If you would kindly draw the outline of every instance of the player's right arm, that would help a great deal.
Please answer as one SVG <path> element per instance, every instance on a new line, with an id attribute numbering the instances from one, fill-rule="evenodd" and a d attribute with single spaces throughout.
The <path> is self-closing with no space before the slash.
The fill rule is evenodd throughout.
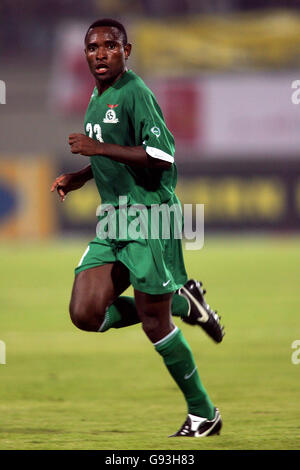
<path id="1" fill-rule="evenodd" d="M 64 201 L 66 196 L 68 192 L 81 188 L 87 181 L 93 178 L 93 174 L 91 169 L 91 165 L 88 166 L 79 171 L 74 173 L 64 174 L 61 175 L 56 178 L 51 187 L 52 193 L 56 189 L 62 203 Z"/>

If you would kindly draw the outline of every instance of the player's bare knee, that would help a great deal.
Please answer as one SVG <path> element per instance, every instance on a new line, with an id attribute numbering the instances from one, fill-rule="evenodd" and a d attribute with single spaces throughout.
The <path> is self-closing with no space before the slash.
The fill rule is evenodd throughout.
<path id="1" fill-rule="evenodd" d="M 95 312 L 94 309 L 88 307 L 84 305 L 76 304 L 72 304 L 71 301 L 69 311 L 71 320 L 74 325 L 78 328 L 85 331 L 98 331 L 99 328 L 104 319 L 105 312 Z"/>
<path id="2" fill-rule="evenodd" d="M 159 319 L 155 316 L 145 315 L 147 316 L 143 316 L 142 321 L 142 326 L 144 331 L 146 335 L 150 338 L 157 333 L 157 329 L 160 328 L 160 323 Z"/>
<path id="3" fill-rule="evenodd" d="M 87 322 L 88 317 L 86 313 L 83 309 L 79 309 L 78 307 L 71 304 L 70 305 L 69 312 L 72 323 L 78 328 L 84 330 L 86 330 L 88 326 L 88 320 Z"/>

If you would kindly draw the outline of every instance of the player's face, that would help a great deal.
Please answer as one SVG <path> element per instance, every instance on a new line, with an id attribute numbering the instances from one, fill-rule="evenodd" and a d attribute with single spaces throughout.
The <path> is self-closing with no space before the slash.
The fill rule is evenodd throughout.
<path id="1" fill-rule="evenodd" d="M 91 72 L 98 82 L 113 83 L 126 69 L 126 61 L 130 54 L 132 45 L 128 44 L 124 46 L 122 41 L 123 37 L 119 30 L 114 27 L 96 27 L 91 30 L 87 36 L 86 43 L 85 52 L 89 67 Z"/>

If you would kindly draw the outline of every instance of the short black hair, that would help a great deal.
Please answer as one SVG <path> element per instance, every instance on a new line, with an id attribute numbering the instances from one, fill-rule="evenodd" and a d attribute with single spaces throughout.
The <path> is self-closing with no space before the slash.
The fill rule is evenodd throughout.
<path id="1" fill-rule="evenodd" d="M 123 43 L 124 47 L 128 42 L 127 35 L 127 33 L 123 24 L 122 24 L 116 20 L 109 18 L 103 18 L 105 19 L 100 19 L 96 21 L 90 25 L 85 36 L 85 40 L 84 41 L 86 42 L 87 37 L 90 30 L 97 27 L 105 27 L 105 26 L 118 28 L 117 29 L 119 30 L 123 37 Z"/>

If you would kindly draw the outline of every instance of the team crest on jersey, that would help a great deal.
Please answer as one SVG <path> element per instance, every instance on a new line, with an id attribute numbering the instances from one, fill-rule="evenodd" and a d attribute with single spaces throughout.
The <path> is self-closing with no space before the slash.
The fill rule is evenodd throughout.
<path id="1" fill-rule="evenodd" d="M 118 123 L 119 121 L 120 120 L 116 117 L 116 113 L 113 109 L 119 106 L 118 104 L 107 104 L 107 105 L 109 108 L 109 110 L 107 110 L 105 117 L 103 120 L 104 123 Z"/>
<path id="2" fill-rule="evenodd" d="M 161 133 L 160 129 L 156 126 L 155 126 L 151 128 L 151 132 L 158 138 L 160 137 Z"/>

